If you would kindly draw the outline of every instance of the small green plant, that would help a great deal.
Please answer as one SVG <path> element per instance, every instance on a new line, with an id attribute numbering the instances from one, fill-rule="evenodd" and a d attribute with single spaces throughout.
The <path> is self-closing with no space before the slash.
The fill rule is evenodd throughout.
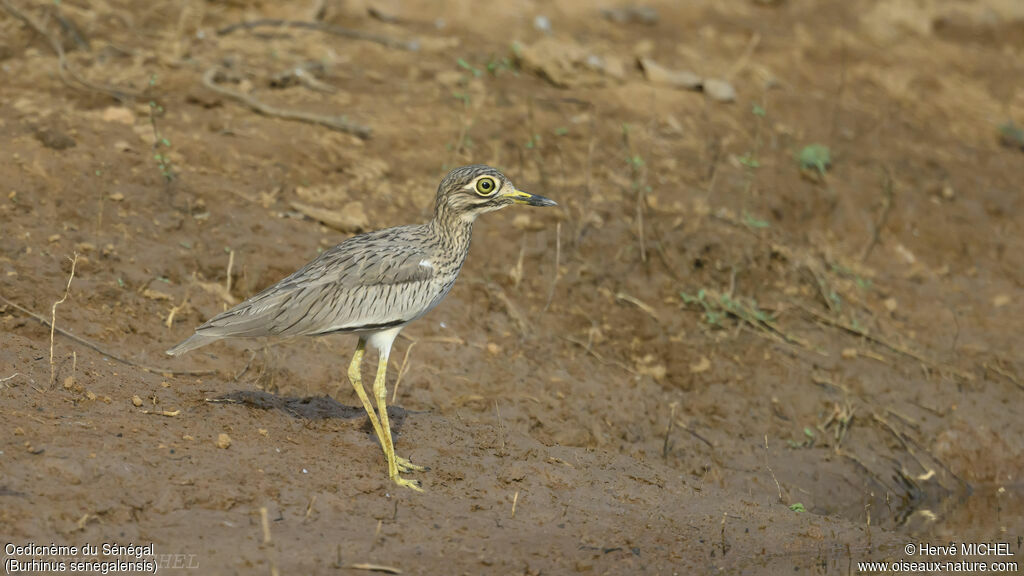
<path id="1" fill-rule="evenodd" d="M 805 448 L 811 448 L 815 445 L 816 437 L 814 431 L 809 427 L 803 427 L 804 438 L 800 443 L 793 440 L 788 440 L 787 443 L 789 447 L 794 449 Z"/>
<path id="2" fill-rule="evenodd" d="M 714 302 L 708 300 L 706 290 L 700 289 L 694 296 L 685 292 L 680 292 L 680 295 L 685 305 L 698 304 L 704 308 L 706 321 L 710 324 L 716 326 L 721 326 L 721 320 L 724 316 L 722 309 Z"/>
<path id="3" fill-rule="evenodd" d="M 740 164 L 748 168 L 756 169 L 761 166 L 759 161 L 754 157 L 752 153 L 748 153 L 738 158 Z"/>
<path id="4" fill-rule="evenodd" d="M 498 76 L 503 71 L 511 71 L 515 74 L 516 70 L 511 59 L 507 57 L 492 56 L 486 65 L 487 72 L 494 76 Z"/>
<path id="5" fill-rule="evenodd" d="M 738 162 L 746 168 L 755 169 L 761 166 L 758 156 L 761 143 L 761 137 L 760 139 L 762 120 L 766 114 L 765 109 L 757 104 L 753 104 L 752 108 L 752 112 L 757 118 L 753 145 L 753 149 L 742 156 L 737 158 Z M 748 178 L 748 189 L 752 180 Z"/>
<path id="6" fill-rule="evenodd" d="M 459 58 L 457 61 L 458 66 L 470 72 L 475 77 L 479 77 L 482 75 L 482 71 L 468 63 L 465 59 Z"/>
<path id="7" fill-rule="evenodd" d="M 1024 129 L 1016 125 L 1010 120 L 999 127 L 1000 139 L 1005 146 L 1018 147 L 1024 150 Z"/>
<path id="8" fill-rule="evenodd" d="M 532 149 L 540 147 L 541 143 L 541 138 L 540 134 L 534 133 L 526 143 L 525 146 L 528 149 Z"/>
<path id="9" fill-rule="evenodd" d="M 166 185 L 169 186 L 175 178 L 176 174 L 167 153 L 171 147 L 171 143 L 169 139 L 163 136 L 158 127 L 157 122 L 157 116 L 161 115 L 165 112 L 164 108 L 154 100 L 149 101 L 149 117 L 154 139 L 153 148 L 154 156 L 161 174 L 165 180 Z M 155 74 L 151 76 L 149 83 L 150 88 L 156 87 L 157 77 Z"/>
<path id="10" fill-rule="evenodd" d="M 717 328 L 723 328 L 723 320 L 733 318 L 750 327 L 757 333 L 776 340 L 780 339 L 823 355 L 828 355 L 808 341 L 794 334 L 787 332 L 776 323 L 776 318 L 762 309 L 754 298 L 738 298 L 712 290 L 699 289 L 696 294 L 680 292 L 680 297 L 685 305 L 699 305 L 703 310 L 707 323 Z"/>
<path id="11" fill-rule="evenodd" d="M 569 132 L 568 128 L 564 127 L 559 127 L 554 130 L 554 134 L 557 136 L 563 136 L 568 134 Z"/>
<path id="12" fill-rule="evenodd" d="M 797 513 L 802 513 L 806 512 L 805 506 L 802 503 L 798 502 L 789 506 L 790 510 Z"/>
<path id="13" fill-rule="evenodd" d="M 865 290 L 870 290 L 873 286 L 871 279 L 862 277 L 851 269 L 836 263 L 831 263 L 831 267 L 832 271 L 839 275 L 851 278 L 860 289 Z"/>
<path id="14" fill-rule="evenodd" d="M 755 218 L 755 217 L 744 210 L 742 219 L 744 224 L 750 228 L 757 229 L 767 228 L 771 225 L 768 221 Z"/>
<path id="15" fill-rule="evenodd" d="M 830 150 L 827 146 L 819 144 L 811 144 L 803 148 L 799 153 L 797 159 L 801 169 L 808 170 L 814 170 L 824 177 L 826 170 L 831 166 L 831 159 Z"/>

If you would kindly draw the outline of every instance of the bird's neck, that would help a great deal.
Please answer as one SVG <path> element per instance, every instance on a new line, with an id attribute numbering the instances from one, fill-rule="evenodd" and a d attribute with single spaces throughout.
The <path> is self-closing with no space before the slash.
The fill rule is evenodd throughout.
<path id="1" fill-rule="evenodd" d="M 433 218 L 428 225 L 439 241 L 447 247 L 461 251 L 470 243 L 475 217 L 463 213 L 459 213 L 442 204 L 437 207 Z"/>

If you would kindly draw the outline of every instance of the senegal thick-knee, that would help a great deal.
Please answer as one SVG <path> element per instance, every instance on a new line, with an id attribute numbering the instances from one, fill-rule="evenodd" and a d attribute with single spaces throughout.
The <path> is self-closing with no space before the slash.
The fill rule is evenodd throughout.
<path id="1" fill-rule="evenodd" d="M 439 184 L 433 217 L 427 224 L 400 226 L 354 236 L 326 251 L 293 274 L 199 326 L 191 337 L 166 352 L 175 356 L 224 338 L 314 336 L 338 333 L 355 333 L 360 337 L 347 373 L 380 441 L 386 457 L 389 477 L 398 484 L 420 490 L 420 482 L 404 479 L 400 475 L 424 469 L 395 454 L 386 407 L 386 367 L 392 344 L 402 328 L 436 307 L 450 291 L 468 255 L 474 221 L 479 215 L 515 204 L 556 206 L 550 199 L 518 190 L 500 171 L 485 165 L 470 165 L 452 170 Z M 378 366 L 372 390 L 376 404 L 376 411 L 361 382 L 361 364 L 366 345 L 378 352 Z"/>

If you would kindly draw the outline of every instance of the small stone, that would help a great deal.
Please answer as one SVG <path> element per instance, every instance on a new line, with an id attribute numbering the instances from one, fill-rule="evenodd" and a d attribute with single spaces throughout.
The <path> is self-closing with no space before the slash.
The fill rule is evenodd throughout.
<path id="1" fill-rule="evenodd" d="M 1007 305 L 1011 302 L 1011 297 L 1005 294 L 1001 294 L 996 296 L 993 300 L 993 306 L 998 309 Z"/>
<path id="2" fill-rule="evenodd" d="M 883 304 L 889 312 L 894 312 L 898 306 L 898 301 L 894 298 L 890 297 L 883 301 Z"/>
<path id="3" fill-rule="evenodd" d="M 133 395 L 131 400 L 132 404 L 136 407 L 140 407 L 144 404 L 143 403 L 142 399 L 137 395 Z"/>
<path id="4" fill-rule="evenodd" d="M 97 395 L 94 392 L 90 391 L 86 391 L 86 396 L 89 400 L 93 401 L 97 399 Z"/>
<path id="5" fill-rule="evenodd" d="M 537 30 L 542 32 L 546 34 L 551 34 L 552 30 L 550 19 L 543 15 L 539 15 L 534 18 L 534 26 Z"/>
<path id="6" fill-rule="evenodd" d="M 721 102 L 731 102 L 735 100 L 736 96 L 735 88 L 729 83 L 722 80 L 714 79 L 705 79 L 703 85 L 703 91 L 712 99 Z"/>
<path id="7" fill-rule="evenodd" d="M 688 71 L 680 71 L 672 70 L 660 65 L 651 58 L 642 57 L 637 60 L 644 73 L 645 78 L 652 83 L 665 85 L 677 88 L 696 90 L 702 86 L 702 80 L 700 76 Z"/>
<path id="8" fill-rule="evenodd" d="M 706 356 L 702 356 L 699 361 L 695 364 L 690 365 L 690 372 L 695 374 L 705 372 L 711 368 L 711 362 Z"/>
<path id="9" fill-rule="evenodd" d="M 856 348 L 846 348 L 842 350 L 841 355 L 844 359 L 852 359 L 858 357 L 858 352 Z"/>
<path id="10" fill-rule="evenodd" d="M 491 355 L 496 356 L 500 354 L 501 350 L 500 346 L 493 342 L 489 342 L 487 345 L 487 350 Z"/>
<path id="11" fill-rule="evenodd" d="M 112 201 L 117 202 L 123 201 L 125 197 L 122 193 L 116 192 L 109 195 L 108 194 L 108 198 Z"/>
<path id="12" fill-rule="evenodd" d="M 58 241 L 62 238 L 60 234 L 54 234 L 48 237 L 48 241 L 49 243 L 53 243 Z"/>
<path id="13" fill-rule="evenodd" d="M 463 72 L 454 70 L 447 70 L 436 73 L 435 78 L 436 82 L 441 85 L 449 88 L 457 85 L 462 81 L 464 76 Z"/>
<path id="14" fill-rule="evenodd" d="M 113 122 L 129 125 L 134 124 L 135 118 L 135 113 L 131 110 L 129 108 L 117 106 L 112 106 L 105 109 L 104 110 L 101 117 L 104 121 Z"/>
<path id="15" fill-rule="evenodd" d="M 224 433 L 220 433 L 217 439 L 216 444 L 217 448 L 226 449 L 231 445 L 232 441 L 228 434 Z"/>
<path id="16" fill-rule="evenodd" d="M 947 200 L 953 200 L 955 197 L 955 189 L 948 182 L 943 184 L 941 192 L 942 197 Z"/>

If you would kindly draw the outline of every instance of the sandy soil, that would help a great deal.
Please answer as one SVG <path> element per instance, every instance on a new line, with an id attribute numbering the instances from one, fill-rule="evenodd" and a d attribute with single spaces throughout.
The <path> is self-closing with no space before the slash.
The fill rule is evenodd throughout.
<path id="1" fill-rule="evenodd" d="M 358 574 L 361 563 L 391 567 L 407 574 L 526 574 L 855 573 L 855 561 L 901 559 L 906 541 L 1006 541 L 1021 562 L 1024 450 L 1024 298 L 1024 148 L 1013 128 L 1024 123 L 1024 8 L 1014 0 L 979 2 L 651 2 L 646 10 L 601 12 L 613 3 L 448 0 L 260 3 L 4 0 L 0 18 L 0 531 L 4 543 L 153 543 L 155 554 L 200 574 Z M 428 219 L 437 182 L 450 167 L 475 162 L 500 166 L 518 186 L 559 200 L 558 210 L 510 209 L 481 219 L 463 276 L 443 305 L 405 330 L 391 361 L 397 451 L 432 469 L 420 474 L 426 493 L 396 489 L 345 373 L 353 337 L 285 342 L 227 341 L 174 360 L 161 354 L 205 319 L 264 288 L 351 233 Z M 369 136 L 253 111 L 235 94 L 267 105 L 368 127 Z M 223 27 L 264 18 L 314 21 L 374 35 L 356 39 L 309 29 Z M 42 322 L 64 294 L 77 253 L 70 290 L 56 312 L 57 337 Z M 814 144 L 828 148 L 828 164 L 799 160 Z M 50 40 L 66 51 L 63 73 Z M 706 90 L 683 87 L 694 77 Z"/>

